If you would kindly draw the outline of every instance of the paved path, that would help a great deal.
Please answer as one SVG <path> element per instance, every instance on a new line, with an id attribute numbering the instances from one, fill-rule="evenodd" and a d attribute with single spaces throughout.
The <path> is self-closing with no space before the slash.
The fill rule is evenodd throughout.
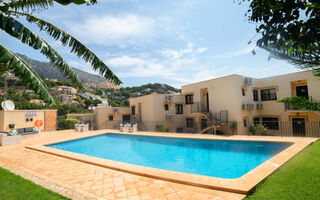
<path id="1" fill-rule="evenodd" d="M 16 145 L 0 146 L 0 166 L 7 169 L 51 190 L 73 199 L 125 199 L 132 200 L 163 199 L 172 200 L 177 199 L 198 200 L 217 200 L 221 199 L 232 200 L 241 199 L 245 197 L 244 195 L 221 191 L 180 184 L 132 174 L 110 169 L 88 164 L 73 160 L 28 149 L 25 146 L 57 141 L 58 140 L 73 138 L 82 135 L 87 135 L 96 134 L 100 132 L 107 132 L 106 130 L 94 131 L 82 133 L 76 132 L 72 130 L 58 131 L 44 133 L 39 137 L 23 139 L 22 144 Z"/>

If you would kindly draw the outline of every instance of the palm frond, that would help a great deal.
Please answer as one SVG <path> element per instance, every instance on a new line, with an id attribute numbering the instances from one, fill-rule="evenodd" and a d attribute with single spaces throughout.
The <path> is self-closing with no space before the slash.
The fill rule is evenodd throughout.
<path id="1" fill-rule="evenodd" d="M 25 16 L 28 22 L 37 24 L 41 31 L 45 31 L 49 35 L 55 39 L 60 41 L 64 46 L 68 45 L 71 49 L 71 53 L 73 53 L 91 64 L 92 68 L 96 71 L 107 80 L 119 86 L 122 82 L 120 80 L 104 62 L 98 57 L 89 49 L 78 40 L 63 30 L 52 24 L 36 17 L 32 15 L 20 12 L 12 11 L 8 11 L 9 13 L 14 14 L 21 16 Z"/>
<path id="2" fill-rule="evenodd" d="M 10 9 L 18 10 L 22 10 L 24 11 L 28 10 L 41 9 L 47 9 L 49 6 L 53 6 L 53 0 L 13 0 L 5 2 L 4 3 L 3 1 L 4 5 L 2 8 L 3 11 Z"/>
<path id="3" fill-rule="evenodd" d="M 44 40 L 36 34 L 34 33 L 22 24 L 13 18 L 7 15 L 0 11 L 0 29 L 2 29 L 9 34 L 14 37 L 18 39 L 22 42 L 30 46 L 35 49 L 40 49 L 40 52 L 46 56 L 54 65 L 54 67 L 58 68 L 62 72 L 75 84 L 80 88 L 82 88 L 82 84 L 80 80 L 73 70 L 54 48 L 53 48 Z"/>
<path id="4" fill-rule="evenodd" d="M 34 90 L 36 94 L 38 94 L 42 100 L 43 100 L 51 105 L 55 105 L 55 103 L 53 99 L 49 93 L 47 87 L 39 75 L 23 60 L 17 55 L 11 51 L 1 44 L 0 45 L 0 64 L 3 65 L 7 65 L 8 69 L 13 72 L 15 76 L 19 77 L 22 81 L 28 85 L 30 89 Z"/>
<path id="5" fill-rule="evenodd" d="M 63 5 L 67 5 L 71 3 L 77 4 L 80 5 L 78 4 L 82 4 L 86 3 L 88 5 L 97 3 L 97 0 L 54 0 L 57 2 Z"/>
<path id="6" fill-rule="evenodd" d="M 315 75 L 320 76 L 320 48 L 319 44 L 315 44 L 311 46 L 310 45 L 308 49 L 298 49 L 289 44 L 283 45 L 278 45 L 270 43 L 266 45 L 261 45 L 260 47 L 264 49 L 270 53 L 270 56 L 275 58 L 285 60 L 301 69 L 310 69 L 314 70 L 315 74 Z"/>
<path id="7" fill-rule="evenodd" d="M 24 11 L 29 10 L 42 9 L 46 9 L 49 7 L 54 5 L 54 1 L 62 5 L 67 5 L 71 3 L 77 4 L 79 4 L 77 5 L 86 3 L 88 5 L 97 3 L 97 0 L 11 0 L 7 1 L 4 1 L 0 2 L 4 4 L 5 5 L 0 7 L 0 10 L 5 11 L 9 9 L 20 10 Z"/>

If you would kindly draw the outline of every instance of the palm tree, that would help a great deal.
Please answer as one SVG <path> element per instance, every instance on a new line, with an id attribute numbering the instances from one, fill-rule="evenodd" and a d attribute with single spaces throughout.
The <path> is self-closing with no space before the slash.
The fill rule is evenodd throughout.
<path id="1" fill-rule="evenodd" d="M 91 64 L 92 68 L 109 81 L 117 85 L 121 85 L 121 82 L 117 76 L 113 73 L 107 65 L 82 43 L 72 36 L 56 26 L 44 20 L 32 15 L 33 11 L 40 11 L 48 8 L 54 5 L 55 2 L 63 5 L 67 5 L 71 3 L 91 5 L 97 3 L 97 0 L 0 0 L 0 29 L 1 29 L 11 36 L 16 38 L 22 42 L 36 50 L 39 50 L 44 55 L 69 79 L 81 89 L 83 88 L 80 80 L 73 70 L 62 57 L 49 43 L 33 32 L 17 20 L 18 17 L 24 17 L 30 23 L 36 24 L 40 30 L 45 32 L 54 39 L 60 41 L 62 45 L 71 47 L 71 52 Z M 55 105 L 55 102 L 48 92 L 48 88 L 41 77 L 24 61 L 16 54 L 0 43 L 0 72 L 9 71 L 19 78 L 38 94 L 43 100 L 51 105 Z"/>

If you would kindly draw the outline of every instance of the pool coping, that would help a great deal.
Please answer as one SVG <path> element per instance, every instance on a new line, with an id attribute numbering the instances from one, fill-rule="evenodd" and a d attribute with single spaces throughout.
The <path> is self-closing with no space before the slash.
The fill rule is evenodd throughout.
<path id="1" fill-rule="evenodd" d="M 83 136 L 60 140 L 48 143 L 48 142 L 36 145 L 26 146 L 26 148 L 78 161 L 103 167 L 109 168 L 134 174 L 179 183 L 201 187 L 220 190 L 242 194 L 246 194 L 256 186 L 260 182 L 270 175 L 282 165 L 303 149 L 318 139 L 315 138 L 298 140 L 294 138 L 285 138 L 287 139 L 279 138 L 275 138 L 266 141 L 265 138 L 259 138 L 255 137 L 251 138 L 220 137 L 209 137 L 202 135 L 192 135 L 168 133 L 164 134 L 159 133 L 159 134 L 147 132 L 129 133 L 123 133 L 115 131 L 109 132 L 107 133 L 97 133 Z M 166 170 L 142 166 L 116 161 L 90 156 L 57 149 L 44 146 L 47 145 L 79 139 L 89 137 L 106 134 L 108 133 L 117 134 L 123 134 L 147 136 L 183 138 L 194 139 L 219 140 L 246 141 L 286 142 L 294 143 L 287 148 L 239 178 L 233 179 L 229 179 L 205 176 Z"/>

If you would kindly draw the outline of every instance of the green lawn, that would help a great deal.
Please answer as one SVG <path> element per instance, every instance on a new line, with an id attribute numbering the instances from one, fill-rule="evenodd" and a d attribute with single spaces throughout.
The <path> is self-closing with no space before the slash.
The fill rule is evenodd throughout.
<path id="1" fill-rule="evenodd" d="M 31 200 L 42 199 L 49 200 L 68 199 L 66 198 L 53 192 L 33 183 L 33 182 L 29 181 L 2 168 L 0 168 L 0 200 Z"/>
<path id="2" fill-rule="evenodd" d="M 259 200 L 263 199 L 278 200 L 304 200 L 302 199 L 311 200 L 320 200 L 320 141 L 318 141 L 313 144 L 301 152 L 284 165 L 272 175 L 263 182 L 259 184 L 253 192 L 245 199 L 255 199 Z"/>

